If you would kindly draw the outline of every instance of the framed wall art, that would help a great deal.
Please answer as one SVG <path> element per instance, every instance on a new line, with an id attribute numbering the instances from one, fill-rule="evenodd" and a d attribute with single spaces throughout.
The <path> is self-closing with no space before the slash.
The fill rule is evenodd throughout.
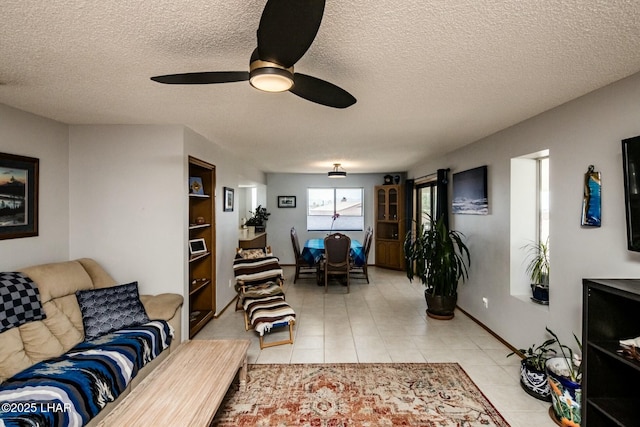
<path id="1" fill-rule="evenodd" d="M 190 177 L 189 180 L 189 194 L 204 196 L 204 189 L 203 182 L 201 177 Z"/>
<path id="2" fill-rule="evenodd" d="M 0 240 L 36 236 L 38 235 L 38 191 L 39 169 L 39 159 L 11 154 L 0 153 Z"/>
<path id="3" fill-rule="evenodd" d="M 223 187 L 223 192 L 224 200 L 223 211 L 225 212 L 229 212 L 233 211 L 234 207 L 234 189 L 227 187 Z"/>
<path id="4" fill-rule="evenodd" d="M 278 208 L 295 208 L 296 206 L 296 196 L 278 196 Z"/>
<path id="5" fill-rule="evenodd" d="M 199 239 L 195 239 L 189 240 L 189 245 L 190 255 L 194 256 L 195 255 L 199 255 L 207 253 L 207 251 L 206 242 L 204 238 L 197 238 Z"/>
<path id="6" fill-rule="evenodd" d="M 488 215 L 487 173 L 487 165 L 453 174 L 453 187 L 452 210 L 452 214 Z"/>
<path id="7" fill-rule="evenodd" d="M 594 165 L 589 165 L 588 170 L 584 178 L 584 189 L 581 224 L 584 227 L 601 227 L 601 173 L 594 170 Z"/>

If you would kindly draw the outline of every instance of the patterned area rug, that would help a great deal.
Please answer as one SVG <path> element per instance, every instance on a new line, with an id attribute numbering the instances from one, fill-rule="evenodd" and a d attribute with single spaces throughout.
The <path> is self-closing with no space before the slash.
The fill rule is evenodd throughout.
<path id="1" fill-rule="evenodd" d="M 457 363 L 407 363 L 403 364 L 349 364 L 249 365 L 247 385 L 245 391 L 240 391 L 236 382 L 228 392 L 211 426 L 373 426 L 404 426 L 455 427 L 490 426 L 509 427 L 507 423 Z"/>

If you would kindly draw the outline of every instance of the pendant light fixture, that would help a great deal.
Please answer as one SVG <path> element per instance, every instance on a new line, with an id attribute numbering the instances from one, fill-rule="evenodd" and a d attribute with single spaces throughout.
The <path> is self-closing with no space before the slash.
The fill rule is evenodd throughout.
<path id="1" fill-rule="evenodd" d="M 348 175 L 347 174 L 345 170 L 341 168 L 341 164 L 339 163 L 335 163 L 334 166 L 333 170 L 328 172 L 328 177 L 331 178 L 344 178 Z"/>

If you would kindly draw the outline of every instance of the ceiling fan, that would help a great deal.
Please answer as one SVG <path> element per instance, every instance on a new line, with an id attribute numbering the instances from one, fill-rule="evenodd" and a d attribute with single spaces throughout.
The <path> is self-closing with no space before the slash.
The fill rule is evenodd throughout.
<path id="1" fill-rule="evenodd" d="M 289 91 L 302 98 L 323 105 L 336 108 L 347 108 L 355 103 L 356 99 L 345 90 L 329 82 L 304 74 L 294 72 L 294 64 L 304 55 L 311 45 L 318 31 L 324 11 L 325 0 L 268 0 L 262 14 L 257 32 L 257 46 L 250 58 L 250 71 L 220 71 L 174 74 L 150 77 L 154 81 L 166 84 L 211 84 L 237 82 L 249 80 L 252 86 L 263 91 L 274 92 Z"/>

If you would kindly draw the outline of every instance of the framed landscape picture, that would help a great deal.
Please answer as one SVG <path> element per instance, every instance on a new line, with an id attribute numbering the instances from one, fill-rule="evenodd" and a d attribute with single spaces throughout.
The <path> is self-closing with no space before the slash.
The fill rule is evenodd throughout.
<path id="1" fill-rule="evenodd" d="M 278 196 L 278 208 L 295 208 L 296 206 L 296 196 Z"/>
<path id="2" fill-rule="evenodd" d="M 453 174 L 453 190 L 452 213 L 455 214 L 488 215 L 487 173 L 487 165 Z"/>
<path id="3" fill-rule="evenodd" d="M 38 185 L 39 159 L 3 153 L 0 153 L 0 240 L 34 236 L 38 236 Z"/>

